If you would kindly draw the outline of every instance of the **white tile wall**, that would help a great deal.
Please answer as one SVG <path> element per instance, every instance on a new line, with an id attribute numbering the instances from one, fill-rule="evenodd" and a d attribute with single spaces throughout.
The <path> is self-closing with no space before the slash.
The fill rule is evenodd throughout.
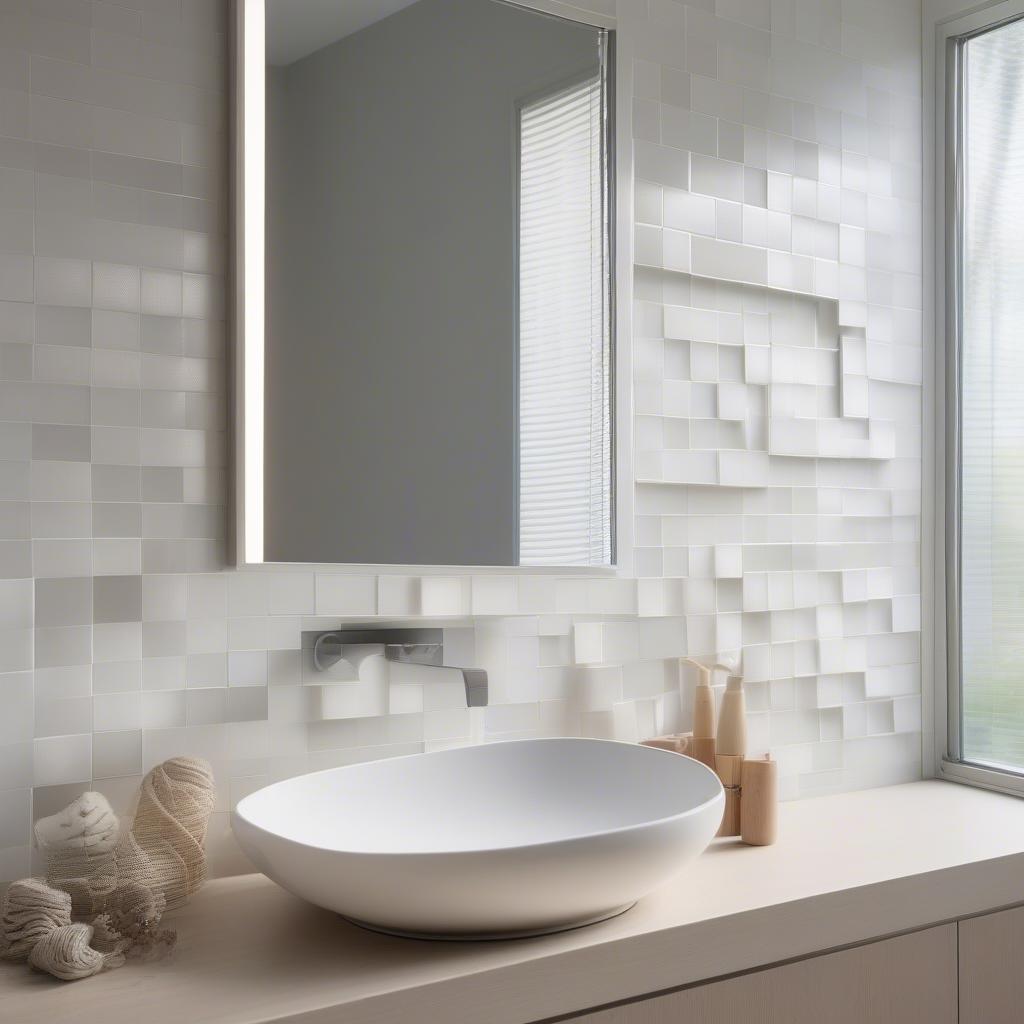
<path id="1" fill-rule="evenodd" d="M 225 354 L 226 20 L 223 0 L 70 0 L 57 4 L 18 0 L 0 7 L 0 613 L 0 879 L 30 870 L 29 822 L 93 785 L 123 808 L 147 767 L 178 752 L 210 757 L 220 784 L 212 842 L 216 871 L 235 868 L 225 813 L 234 799 L 269 781 L 309 769 L 483 739 L 568 732 L 631 739 L 687 725 L 691 679 L 679 669 L 678 656 L 742 654 L 751 710 L 751 744 L 780 758 L 787 797 L 914 778 L 920 771 L 919 524 L 921 336 L 919 14 L 914 0 L 593 0 L 618 16 L 632 79 L 636 217 L 634 318 L 637 580 L 247 574 L 225 571 Z M 373 616 L 445 619 L 449 653 L 490 670 L 492 707 L 465 710 L 457 682 L 424 686 L 414 671 L 384 680 L 370 657 L 356 679 L 313 675 L 302 634 Z"/>

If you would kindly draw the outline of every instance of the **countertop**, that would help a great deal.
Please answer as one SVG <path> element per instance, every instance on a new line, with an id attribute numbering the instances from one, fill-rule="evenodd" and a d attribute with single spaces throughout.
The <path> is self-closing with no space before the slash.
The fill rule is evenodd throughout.
<path id="1" fill-rule="evenodd" d="M 779 843 L 768 849 L 719 839 L 675 879 L 617 919 L 559 935 L 516 941 L 461 943 L 410 941 L 370 933 L 298 900 L 258 874 L 209 882 L 190 904 L 166 920 L 179 930 L 179 948 L 166 960 L 121 968 L 80 982 L 61 983 L 19 965 L 0 964 L 0 1018 L 7 1024 L 107 1024 L 143 1020 L 148 1024 L 327 1024 L 398 1024 L 402 1022 L 522 1024 L 1018 903 L 1024 903 L 1024 800 L 937 780 L 783 804 Z"/>

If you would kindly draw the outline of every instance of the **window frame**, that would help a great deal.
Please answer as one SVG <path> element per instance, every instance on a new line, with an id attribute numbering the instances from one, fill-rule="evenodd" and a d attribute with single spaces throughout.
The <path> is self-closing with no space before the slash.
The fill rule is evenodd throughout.
<path id="1" fill-rule="evenodd" d="M 923 735 L 925 773 L 952 781 L 1024 796 L 1024 772 L 969 763 L 963 759 L 961 728 L 959 534 L 960 478 L 960 258 L 962 198 L 961 84 L 963 45 L 969 39 L 1024 16 L 1024 0 L 1000 0 L 972 10 L 959 9 L 949 0 L 927 0 L 924 11 L 925 153 L 932 147 L 933 159 L 925 161 L 925 210 L 932 209 L 933 217 L 924 217 L 925 339 L 934 346 L 929 360 L 926 347 L 926 370 L 923 396 L 924 452 L 924 494 L 932 493 L 933 501 L 924 503 L 922 590 L 924 602 L 922 649 L 923 698 L 933 706 L 934 732 Z"/>

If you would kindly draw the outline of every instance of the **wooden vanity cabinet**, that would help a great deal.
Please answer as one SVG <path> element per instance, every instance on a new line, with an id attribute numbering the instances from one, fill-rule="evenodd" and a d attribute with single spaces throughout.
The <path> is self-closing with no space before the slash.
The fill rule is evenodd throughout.
<path id="1" fill-rule="evenodd" d="M 958 1018 L 957 995 L 957 925 L 953 923 L 908 934 L 601 1010 L 573 1019 L 572 1024 L 827 1024 L 956 1024 Z M 1021 1017 L 977 1017 L 971 1023 L 998 1024 L 1004 1019 L 1019 1024 Z"/>
<path id="2" fill-rule="evenodd" d="M 959 990 L 960 1024 L 1019 1024 L 1024 1018 L 1024 906 L 962 920 L 958 923 L 959 935 Z"/>

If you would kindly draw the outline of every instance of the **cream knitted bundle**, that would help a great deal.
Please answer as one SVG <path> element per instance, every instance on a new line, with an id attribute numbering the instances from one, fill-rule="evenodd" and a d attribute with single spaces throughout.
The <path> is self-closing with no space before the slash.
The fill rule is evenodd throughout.
<path id="1" fill-rule="evenodd" d="M 67 892 L 52 888 L 39 879 L 27 878 L 10 884 L 5 897 L 2 920 L 2 954 L 5 959 L 17 961 L 27 960 L 33 948 L 41 938 L 53 930 L 71 923 L 72 899 Z"/>
<path id="2" fill-rule="evenodd" d="M 147 859 L 155 878 L 156 887 L 164 894 L 167 910 L 179 907 L 198 889 L 205 877 L 206 861 L 203 846 L 214 801 L 214 781 L 209 763 L 199 759 L 173 758 L 154 768 L 143 780 L 139 801 L 131 831 L 135 841 L 134 852 L 124 851 L 122 855 L 128 871 L 144 870 L 138 862 L 140 852 Z"/>
<path id="3" fill-rule="evenodd" d="M 54 929 L 46 934 L 33 948 L 28 958 L 31 966 L 63 980 L 76 980 L 93 975 L 106 968 L 118 967 L 124 963 L 123 940 L 111 937 L 106 931 L 99 942 L 95 937 L 98 930 L 95 926 L 82 923 L 72 923 Z M 107 947 L 105 951 L 96 946 Z"/>
<path id="4" fill-rule="evenodd" d="M 119 822 L 106 799 L 100 793 L 86 792 L 57 814 L 39 820 L 34 828 L 37 845 L 47 864 L 47 881 L 68 892 L 72 899 L 72 916 L 79 919 L 93 916 L 104 909 L 117 884 L 117 877 L 114 853 L 120 834 Z"/>
<path id="5" fill-rule="evenodd" d="M 88 791 L 60 812 L 35 823 L 36 841 L 46 863 L 46 880 L 26 879 L 11 884 L 5 897 L 0 928 L 0 952 L 6 959 L 27 960 L 32 966 L 64 980 L 76 980 L 123 964 L 126 958 L 152 958 L 172 949 L 177 934 L 159 926 L 164 911 L 182 905 L 202 885 L 206 866 L 203 845 L 215 796 L 211 767 L 200 759 L 174 758 L 154 768 L 143 780 L 133 826 L 125 832 L 104 796 Z"/>

